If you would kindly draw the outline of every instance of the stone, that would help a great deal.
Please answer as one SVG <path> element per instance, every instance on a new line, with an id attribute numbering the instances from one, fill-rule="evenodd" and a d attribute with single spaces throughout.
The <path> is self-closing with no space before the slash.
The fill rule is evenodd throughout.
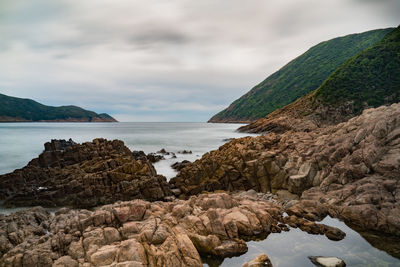
<path id="1" fill-rule="evenodd" d="M 97 251 L 91 255 L 90 259 L 91 263 L 95 266 L 104 266 L 109 265 L 115 261 L 117 253 L 117 248 L 114 246 L 104 246 Z"/>
<path id="2" fill-rule="evenodd" d="M 265 266 L 269 267 L 273 267 L 273 266 L 268 256 L 264 253 L 257 256 L 257 257 L 250 261 L 242 265 L 242 267 L 261 267 Z"/>
<path id="3" fill-rule="evenodd" d="M 346 266 L 345 262 L 341 259 L 336 257 L 327 257 L 317 256 L 319 257 L 310 256 L 309 258 L 314 265 L 321 267 L 342 267 Z"/>
<path id="4" fill-rule="evenodd" d="M 58 258 L 52 265 L 52 267 L 64 267 L 68 266 L 73 267 L 78 267 L 78 262 L 70 257 L 71 256 L 65 256 Z"/>

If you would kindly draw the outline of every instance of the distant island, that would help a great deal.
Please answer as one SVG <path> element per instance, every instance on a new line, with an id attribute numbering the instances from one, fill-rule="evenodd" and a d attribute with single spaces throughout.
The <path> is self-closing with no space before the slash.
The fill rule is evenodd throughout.
<path id="1" fill-rule="evenodd" d="M 0 94 L 0 122 L 117 122 L 117 120 L 105 113 L 98 114 L 95 112 L 84 109 L 73 105 L 56 107 L 44 105 L 33 100 L 13 97 L 2 94 Z"/>

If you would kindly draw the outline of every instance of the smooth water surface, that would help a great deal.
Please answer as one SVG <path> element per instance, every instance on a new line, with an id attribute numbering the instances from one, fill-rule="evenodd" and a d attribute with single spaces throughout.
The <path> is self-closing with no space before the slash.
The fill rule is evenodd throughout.
<path id="1" fill-rule="evenodd" d="M 175 172 L 170 166 L 172 163 L 186 159 L 192 161 L 199 158 L 208 151 L 216 149 L 224 143 L 224 139 L 241 137 L 250 135 L 234 132 L 241 124 L 220 124 L 198 123 L 0 123 L 0 174 L 7 173 L 24 166 L 32 159 L 36 157 L 42 152 L 44 148 L 43 144 L 53 139 L 67 139 L 71 138 L 78 143 L 89 141 L 100 137 L 105 138 L 110 140 L 117 139 L 123 140 L 127 146 L 132 150 L 142 150 L 146 153 L 155 152 L 164 147 L 167 151 L 176 153 L 177 158 L 164 160 L 155 164 L 158 173 L 164 175 L 168 178 L 175 176 Z M 177 154 L 181 150 L 191 150 L 194 154 Z"/>
<path id="2" fill-rule="evenodd" d="M 303 267 L 314 266 L 308 258 L 308 256 L 332 256 L 342 258 L 348 267 L 373 267 L 377 266 L 384 267 L 391 267 L 400 266 L 400 260 L 374 247 L 370 244 L 359 234 L 350 228 L 344 223 L 336 219 L 330 218 L 328 215 L 321 223 L 339 228 L 346 233 L 346 237 L 340 241 L 333 241 L 322 235 L 312 235 L 302 231 L 297 228 L 291 228 L 289 232 L 275 233 L 270 234 L 267 238 L 261 241 L 251 241 L 247 243 L 249 249 L 247 253 L 238 257 L 228 258 L 223 261 L 220 265 L 221 267 L 236 266 L 242 266 L 244 263 L 253 259 L 260 254 L 265 253 L 269 256 L 274 267 Z M 213 266 L 219 264 L 209 264 Z"/>

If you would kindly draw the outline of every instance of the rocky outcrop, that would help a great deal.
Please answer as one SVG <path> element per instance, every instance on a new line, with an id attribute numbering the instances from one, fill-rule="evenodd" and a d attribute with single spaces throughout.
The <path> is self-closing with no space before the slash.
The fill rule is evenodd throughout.
<path id="1" fill-rule="evenodd" d="M 176 162 L 170 166 L 172 167 L 172 168 L 178 171 L 179 171 L 191 163 L 191 162 L 187 160 L 183 160 L 182 162 Z"/>
<path id="2" fill-rule="evenodd" d="M 361 115 L 346 122 L 324 128 L 312 127 L 287 131 L 281 134 L 272 133 L 262 136 L 236 139 L 222 146 L 217 150 L 207 153 L 200 159 L 182 169 L 178 176 L 170 181 L 172 187 L 178 188 L 183 196 L 197 194 L 204 191 L 227 190 L 232 191 L 253 189 L 257 191 L 279 193 L 290 199 L 300 198 L 300 202 L 291 202 L 291 212 L 299 217 L 321 219 L 328 214 L 342 219 L 364 229 L 370 229 L 400 235 L 400 181 L 400 103 L 391 106 L 365 110 Z"/>
<path id="3" fill-rule="evenodd" d="M 282 207 L 270 201 L 222 193 L 196 195 L 187 200 L 176 200 L 172 202 L 148 202 L 141 200 L 122 202 L 104 206 L 94 211 L 61 209 L 53 217 L 42 208 L 37 208 L 0 217 L 0 266 L 195 266 L 202 266 L 200 255 L 211 255 L 217 257 L 224 257 L 242 254 L 247 251 L 247 246 L 243 238 L 253 238 L 259 235 L 265 235 L 279 228 L 278 224 L 281 219 Z"/>
<path id="4" fill-rule="evenodd" d="M 328 126 L 335 125 L 348 120 L 355 116 L 354 107 L 353 102 L 349 101 L 339 106 L 332 106 L 315 99 L 316 90 L 292 103 L 269 114 L 265 117 L 252 122 L 247 125 L 238 128 L 238 132 L 259 133 L 269 133 L 271 132 L 281 134 L 287 131 L 291 131 L 308 132 L 320 128 Z"/>
<path id="5" fill-rule="evenodd" d="M 44 152 L 34 159 L 25 167 L 8 174 L 0 175 L 0 199 L 5 201 L 5 205 L 26 206 L 38 205 L 47 206 L 59 206 L 90 207 L 122 200 L 129 200 L 137 198 L 152 200 L 160 200 L 172 194 L 164 176 L 157 175 L 155 169 L 147 159 L 135 159 L 134 154 L 119 140 L 110 141 L 103 139 L 96 139 L 91 142 L 77 144 L 72 141 L 56 140 L 46 143 Z"/>

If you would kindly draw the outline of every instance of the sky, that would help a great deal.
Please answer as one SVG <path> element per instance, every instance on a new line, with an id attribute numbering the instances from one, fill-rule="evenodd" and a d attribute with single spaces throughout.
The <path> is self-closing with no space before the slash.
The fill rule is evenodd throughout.
<path id="1" fill-rule="evenodd" d="M 83 0 L 0 0 L 0 93 L 23 98 L 30 98 L 47 105 L 76 105 L 99 113 L 106 112 L 121 121 L 205 121 L 290 61 L 320 42 L 340 36 L 379 28 L 394 27 L 400 24 L 400 0 L 231 0 Z"/>

